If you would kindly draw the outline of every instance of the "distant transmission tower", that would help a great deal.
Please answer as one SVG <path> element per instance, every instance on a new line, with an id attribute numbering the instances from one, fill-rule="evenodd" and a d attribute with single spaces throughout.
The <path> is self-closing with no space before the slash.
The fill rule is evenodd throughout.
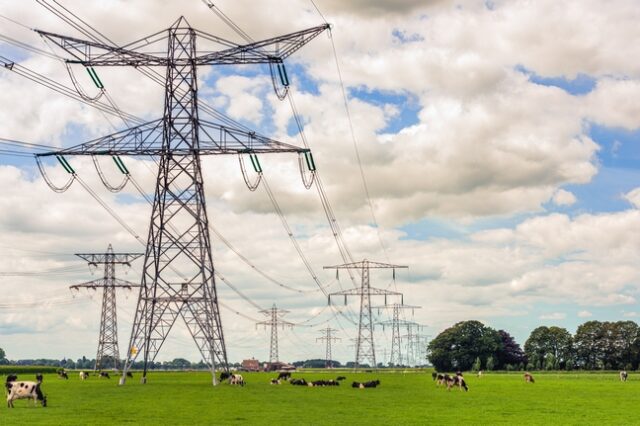
<path id="1" fill-rule="evenodd" d="M 401 336 L 406 339 L 407 343 L 407 364 L 415 366 L 421 358 L 422 351 L 420 346 L 426 336 L 420 333 L 424 326 L 416 323 L 413 323 L 408 326 L 407 330 L 407 334 Z"/>
<path id="2" fill-rule="evenodd" d="M 102 254 L 75 254 L 93 266 L 104 265 L 104 273 L 103 278 L 70 286 L 70 289 L 77 290 L 82 288 L 96 290 L 102 287 L 103 291 L 100 330 L 96 360 L 94 369 L 98 370 L 109 367 L 108 362 L 112 360 L 113 368 L 118 369 L 120 364 L 120 356 L 118 343 L 117 330 L 116 288 L 130 289 L 141 285 L 118 279 L 115 275 L 115 264 L 130 266 L 131 262 L 144 254 L 140 253 L 114 253 L 110 243 L 106 252 Z"/>
<path id="3" fill-rule="evenodd" d="M 278 326 L 282 326 L 283 330 L 286 326 L 293 327 L 293 323 L 283 320 L 282 317 L 290 312 L 288 311 L 277 308 L 275 304 L 269 309 L 261 310 L 260 312 L 268 316 L 268 320 L 256 323 L 256 327 L 262 324 L 265 328 L 269 325 L 271 332 L 269 365 L 279 361 L 278 340 Z"/>
<path id="4" fill-rule="evenodd" d="M 365 259 L 363 261 L 334 266 L 325 266 L 324 269 L 359 269 L 361 273 L 361 286 L 357 288 L 340 291 L 328 295 L 328 303 L 331 304 L 331 296 L 343 295 L 346 306 L 348 296 L 360 296 L 360 311 L 356 346 L 355 369 L 357 370 L 361 364 L 368 360 L 372 369 L 377 367 L 375 352 L 373 329 L 373 322 L 371 302 L 371 296 L 385 296 L 385 306 L 387 303 L 387 296 L 391 295 L 403 297 L 401 293 L 382 289 L 374 288 L 370 286 L 369 273 L 369 269 L 393 269 L 395 274 L 395 268 L 407 268 L 407 266 L 395 265 L 375 262 L 371 262 Z"/>
<path id="5" fill-rule="evenodd" d="M 332 363 L 332 342 L 342 340 L 339 338 L 332 335 L 338 330 L 330 328 L 328 325 L 326 329 L 321 330 L 322 336 L 316 339 L 316 341 L 326 341 L 325 361 L 326 360 L 325 364 L 325 368 L 331 368 L 332 366 L 331 361 Z"/>
<path id="6" fill-rule="evenodd" d="M 228 370 L 227 354 L 218 304 L 201 162 L 201 155 L 228 155 L 249 156 L 257 162 L 256 154 L 289 152 L 310 156 L 309 150 L 269 139 L 224 120 L 219 123 L 203 120 L 199 115 L 197 67 L 202 66 L 267 64 L 278 72 L 284 85 L 289 85 L 283 61 L 318 35 L 329 28 L 328 24 L 265 40 L 240 45 L 192 28 L 182 16 L 170 28 L 121 47 L 96 41 L 88 41 L 37 30 L 40 35 L 66 51 L 72 57 L 66 62 L 84 65 L 95 80 L 94 66 L 160 67 L 165 69 L 164 117 L 74 147 L 41 154 L 36 157 L 55 156 L 75 179 L 76 174 L 66 161 L 64 155 L 111 155 L 121 168 L 120 156 L 150 156 L 160 159 L 145 255 L 141 286 L 125 366 L 119 383 L 124 385 L 127 370 L 139 355 L 143 353 L 144 363 L 142 383 L 146 383 L 147 367 L 156 357 L 178 317 L 183 319 L 211 373 L 214 386 L 216 365 Z M 196 40 L 209 44 L 204 51 L 197 52 Z"/>
<path id="7" fill-rule="evenodd" d="M 400 311 L 404 309 L 409 309 L 414 310 L 420 308 L 419 306 L 413 306 L 394 303 L 393 304 L 377 307 L 378 310 L 387 309 L 392 309 L 392 320 L 382 321 L 379 323 L 384 326 L 391 326 L 392 330 L 392 336 L 391 355 L 389 361 L 389 365 L 403 365 L 402 350 L 400 328 L 402 327 L 406 327 L 408 332 L 409 327 L 413 325 L 417 325 L 417 323 L 400 319 Z"/>

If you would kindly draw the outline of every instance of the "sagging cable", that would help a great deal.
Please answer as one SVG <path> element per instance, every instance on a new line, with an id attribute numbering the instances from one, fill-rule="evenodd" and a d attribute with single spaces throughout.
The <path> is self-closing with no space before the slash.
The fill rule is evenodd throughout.
<path id="1" fill-rule="evenodd" d="M 250 182 L 246 169 L 244 161 L 244 157 L 242 153 L 238 153 L 238 157 L 243 178 L 249 190 L 253 192 L 257 189 L 261 181 L 263 176 L 262 169 L 257 156 L 253 153 L 249 154 L 250 159 L 255 172 L 256 172 L 257 176 L 254 182 Z"/>
<path id="2" fill-rule="evenodd" d="M 93 97 L 88 95 L 81 86 L 77 80 L 73 71 L 69 63 L 66 63 L 65 65 L 69 76 L 73 86 L 78 94 L 84 101 L 89 102 L 95 102 L 99 100 L 103 96 L 104 92 L 104 87 L 99 87 L 99 92 Z"/>
<path id="3" fill-rule="evenodd" d="M 97 172 L 99 177 L 103 184 L 109 191 L 114 193 L 119 192 L 126 186 L 130 179 L 130 175 L 128 170 L 122 161 L 117 155 L 112 157 L 117 166 L 120 171 L 124 176 L 123 181 L 119 184 L 115 186 L 110 184 L 107 180 L 101 168 L 98 160 L 96 155 L 91 155 L 92 159 Z"/>
<path id="4" fill-rule="evenodd" d="M 46 173 L 44 166 L 39 156 L 35 156 L 36 162 L 39 170 L 43 178 L 47 184 L 54 192 L 61 193 L 65 192 L 72 184 L 76 177 L 75 171 L 73 169 L 69 164 L 64 157 L 58 155 L 56 157 L 67 173 L 71 175 L 68 181 L 62 186 L 56 186 L 51 180 Z"/>
<path id="5" fill-rule="evenodd" d="M 306 189 L 310 189 L 314 182 L 316 177 L 316 169 L 314 161 L 311 152 L 306 152 L 299 154 L 298 160 L 300 173 L 303 184 Z M 306 170 L 310 171 L 308 176 Z"/>
<path id="6" fill-rule="evenodd" d="M 284 63 L 280 62 L 274 63 L 269 62 L 269 66 L 273 88 L 275 93 L 279 100 L 284 100 L 289 92 L 289 88 L 290 84 L 287 73 L 285 68 Z M 279 77 L 278 79 L 276 75 L 276 71 Z"/>

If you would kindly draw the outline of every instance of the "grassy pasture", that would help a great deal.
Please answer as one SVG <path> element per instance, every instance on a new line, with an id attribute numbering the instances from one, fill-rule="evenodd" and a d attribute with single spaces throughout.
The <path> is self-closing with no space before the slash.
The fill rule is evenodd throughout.
<path id="1" fill-rule="evenodd" d="M 535 374 L 536 384 L 525 384 L 521 374 L 487 374 L 479 379 L 469 373 L 465 377 L 471 390 L 467 393 L 437 388 L 429 373 L 355 373 L 336 371 L 329 374 L 314 372 L 294 373 L 293 377 L 303 377 L 309 380 L 334 378 L 344 374 L 348 379 L 339 387 L 313 388 L 284 385 L 269 385 L 272 373 L 243 373 L 247 384 L 244 388 L 223 384 L 214 389 L 210 383 L 210 374 L 197 372 L 152 372 L 146 385 L 139 384 L 139 373 L 123 387 L 117 386 L 117 378 L 101 379 L 94 376 L 82 383 L 73 371 L 68 381 L 58 379 L 54 373 L 45 375 L 43 389 L 49 400 L 48 408 L 34 407 L 25 400 L 15 402 L 16 409 L 0 408 L 0 424 L 113 425 L 128 424 L 185 425 L 232 424 L 360 425 L 455 424 L 550 424 L 640 424 L 640 375 L 631 374 L 627 383 L 621 383 L 615 373 L 599 374 Z M 375 389 L 355 389 L 350 386 L 352 380 L 363 381 L 379 378 L 382 386 Z M 34 378 L 23 374 L 18 379 L 30 381 Z"/>

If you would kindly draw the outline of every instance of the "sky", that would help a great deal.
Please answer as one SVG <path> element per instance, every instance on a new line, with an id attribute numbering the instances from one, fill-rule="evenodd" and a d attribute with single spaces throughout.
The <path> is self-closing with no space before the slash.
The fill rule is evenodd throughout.
<path id="1" fill-rule="evenodd" d="M 572 331 L 585 320 L 633 320 L 639 315 L 640 167 L 640 66 L 637 61 L 640 11 L 636 0 L 501 1 L 407 0 L 315 0 L 262 1 L 220 0 L 214 4 L 256 41 L 329 22 L 332 27 L 284 61 L 291 83 L 290 95 L 299 114 L 326 193 L 353 258 L 407 265 L 406 269 L 371 271 L 371 286 L 404 293 L 404 303 L 422 307 L 406 311 L 404 318 L 424 325 L 421 333 L 433 337 L 458 321 L 477 319 L 492 327 L 509 331 L 521 345 L 535 327 L 557 325 Z M 110 243 L 116 252 L 140 252 L 145 248 L 76 181 L 64 194 L 49 190 L 32 159 L 0 155 L 0 345 L 10 359 L 96 356 L 101 293 L 70 293 L 68 286 L 101 277 L 73 253 L 104 252 Z M 237 158 L 217 156 L 202 159 L 209 218 L 217 231 L 254 266 L 249 266 L 217 236 L 211 236 L 216 270 L 252 301 L 252 305 L 218 279 L 221 315 L 230 359 L 269 357 L 269 331 L 254 324 L 267 318 L 257 310 L 277 304 L 297 326 L 279 330 L 280 358 L 287 361 L 325 357 L 320 330 L 328 325 L 337 330 L 333 357 L 343 362 L 353 360 L 357 299 L 332 309 L 303 264 L 263 186 L 252 192 L 246 187 Z M 0 71 L 0 137 L 65 148 L 127 127 L 121 120 L 58 94 L 5 68 Z M 322 268 L 343 263 L 315 186 L 305 190 L 295 154 L 261 155 L 263 172 L 305 257 L 323 285 L 333 292 L 353 286 L 347 275 Z M 302 146 L 289 102 L 277 99 L 267 67 L 245 66 L 199 67 L 199 100 L 267 137 Z M 193 28 L 240 43 L 242 39 L 201 1 L 113 0 L 94 2 L 64 0 L 59 2 L 120 46 L 168 27 L 182 14 Z M 37 2 L 0 1 L 0 55 L 72 88 L 70 75 L 62 61 L 6 43 L 8 36 L 48 53 L 64 55 L 29 29 L 85 37 Z M 134 69 L 107 67 L 96 69 L 112 100 L 123 110 L 149 121 L 163 116 L 163 89 Z M 103 187 L 90 158 L 68 158 L 80 177 L 144 241 L 152 209 L 131 184 L 116 194 Z M 181 357 L 197 361 L 200 356 L 185 327 L 177 323 L 157 360 Z M 118 293 L 118 322 L 121 353 L 129 340 L 137 296 L 136 291 Z M 154 191 L 156 167 L 149 158 L 125 158 L 132 175 L 148 195 Z M 375 332 L 377 360 L 387 362 L 392 332 L 378 325 Z M 90 97 L 97 92 L 85 71 L 75 64 L 71 73 Z M 116 271 L 120 278 L 140 282 L 142 261 Z M 44 165 L 52 180 L 60 185 L 67 177 L 60 166 L 50 162 Z M 110 183 L 123 178 L 105 157 L 99 161 Z M 389 320 L 388 311 L 373 309 L 377 322 Z"/>

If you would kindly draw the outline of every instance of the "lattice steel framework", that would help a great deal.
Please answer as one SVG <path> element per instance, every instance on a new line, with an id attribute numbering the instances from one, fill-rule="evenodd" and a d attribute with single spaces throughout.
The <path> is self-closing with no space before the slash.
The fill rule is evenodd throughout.
<path id="1" fill-rule="evenodd" d="M 320 331 L 323 335 L 320 337 L 316 338 L 316 341 L 326 341 L 325 354 L 325 368 L 331 368 L 332 366 L 331 361 L 332 363 L 332 342 L 341 340 L 340 338 L 332 336 L 336 331 L 339 331 L 328 326 L 327 328 Z"/>
<path id="2" fill-rule="evenodd" d="M 401 337 L 406 339 L 407 345 L 407 364 L 415 366 L 419 364 L 418 361 L 423 359 L 423 355 L 426 348 L 422 345 L 429 336 L 419 333 L 424 329 L 425 325 L 414 323 L 408 325 L 406 334 Z"/>
<path id="3" fill-rule="evenodd" d="M 392 309 L 392 319 L 389 321 L 382 321 L 378 323 L 384 326 L 382 327 L 390 326 L 392 329 L 392 339 L 391 352 L 389 361 L 390 365 L 402 365 L 403 358 L 402 355 L 402 350 L 400 330 L 401 327 L 406 327 L 409 333 L 409 327 L 419 324 L 412 321 L 408 321 L 400 318 L 400 312 L 405 309 L 409 309 L 414 310 L 420 308 L 419 306 L 406 305 L 394 303 L 389 305 L 377 307 L 378 310 L 387 309 Z"/>
<path id="4" fill-rule="evenodd" d="M 288 311 L 277 308 L 275 304 L 269 309 L 261 310 L 260 313 L 269 316 L 268 320 L 256 323 L 256 327 L 262 324 L 265 328 L 269 325 L 271 333 L 270 340 L 270 350 L 269 363 L 272 364 L 279 361 L 278 336 L 278 326 L 280 326 L 284 329 L 286 327 L 293 327 L 293 323 L 283 320 L 282 317 L 290 312 Z"/>
<path id="5" fill-rule="evenodd" d="M 369 360 L 371 368 L 377 368 L 375 353 L 374 336 L 373 330 L 374 322 L 372 313 L 371 296 L 384 296 L 385 306 L 387 303 L 387 296 L 399 296 L 402 304 L 402 293 L 376 288 L 370 286 L 370 269 L 392 269 L 407 268 L 407 266 L 395 265 L 369 261 L 365 259 L 363 261 L 333 266 L 325 266 L 324 269 L 359 269 L 361 274 L 361 286 L 357 288 L 340 291 L 328 295 L 328 303 L 331 304 L 331 296 L 336 296 L 340 295 L 344 296 L 344 301 L 346 306 L 348 296 L 360 296 L 360 310 L 358 328 L 358 334 L 356 344 L 355 371 L 365 361 Z"/>
<path id="6" fill-rule="evenodd" d="M 114 368 L 118 369 L 120 365 L 120 355 L 118 341 L 116 297 L 116 288 L 128 289 L 141 286 L 123 280 L 117 279 L 115 275 L 115 265 L 130 265 L 131 262 L 144 254 L 140 253 L 114 253 L 110 243 L 105 254 L 86 254 L 80 253 L 75 255 L 85 260 L 92 266 L 104 265 L 104 273 L 103 278 L 70 286 L 70 289 L 77 290 L 81 288 L 95 290 L 102 288 L 103 290 L 100 329 L 96 359 L 94 370 L 111 367 L 107 364 L 111 360 Z"/>
<path id="7" fill-rule="evenodd" d="M 145 256 L 141 287 L 125 365 L 120 384 L 124 384 L 127 370 L 142 352 L 144 359 L 142 382 L 146 382 L 148 363 L 154 360 L 178 317 L 184 320 L 204 360 L 210 368 L 214 386 L 216 365 L 228 370 L 226 349 L 218 304 L 200 159 L 200 155 L 279 153 L 288 152 L 302 154 L 309 150 L 273 140 L 252 132 L 200 119 L 198 113 L 197 66 L 209 65 L 250 64 L 282 64 L 283 60 L 328 28 L 328 24 L 281 36 L 242 45 L 193 29 L 182 16 L 170 28 L 121 47 L 39 31 L 40 35 L 63 49 L 72 57 L 66 62 L 82 64 L 86 67 L 107 66 L 127 66 L 134 67 L 157 66 L 166 68 L 166 86 L 163 118 L 73 147 L 40 155 L 45 156 L 86 155 L 127 155 L 160 157 L 160 161 Z M 195 42 L 200 39 L 221 46 L 220 50 L 198 53 Z M 166 43 L 166 55 L 155 54 L 160 43 Z M 144 48 L 153 46 L 152 53 L 145 53 Z"/>

